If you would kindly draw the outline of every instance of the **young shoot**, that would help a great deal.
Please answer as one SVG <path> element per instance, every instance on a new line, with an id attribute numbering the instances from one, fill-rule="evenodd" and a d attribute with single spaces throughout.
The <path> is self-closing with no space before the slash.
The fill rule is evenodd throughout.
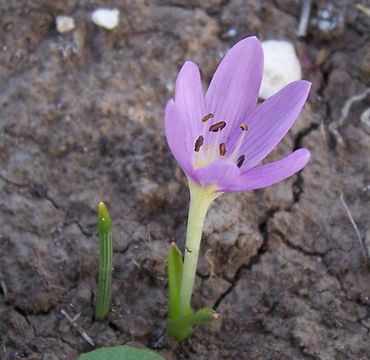
<path id="1" fill-rule="evenodd" d="M 97 297 L 95 311 L 95 320 L 101 320 L 106 317 L 110 309 L 112 292 L 112 259 L 113 255 L 112 232 L 112 226 L 109 213 L 104 203 L 100 201 L 98 212 L 98 231 L 100 248 L 99 267 Z"/>

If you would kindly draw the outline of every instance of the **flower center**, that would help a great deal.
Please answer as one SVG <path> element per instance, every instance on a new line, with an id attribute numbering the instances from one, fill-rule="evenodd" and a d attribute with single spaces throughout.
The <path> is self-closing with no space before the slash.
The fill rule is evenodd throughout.
<path id="1" fill-rule="evenodd" d="M 240 135 L 236 134 L 238 138 L 237 142 L 232 152 L 228 156 L 227 142 L 227 138 L 222 139 L 221 131 L 227 126 L 226 121 L 220 121 L 208 126 L 203 126 L 203 134 L 200 135 L 195 142 L 194 147 L 193 163 L 195 168 L 201 168 L 218 160 L 226 160 L 233 163 L 240 168 L 243 164 L 245 159 L 245 155 L 239 153 L 248 129 L 248 127 L 245 123 L 240 125 L 240 130 L 236 129 L 234 131 L 241 131 Z M 200 119 L 204 123 L 213 118 L 214 118 L 214 114 L 209 113 Z"/>

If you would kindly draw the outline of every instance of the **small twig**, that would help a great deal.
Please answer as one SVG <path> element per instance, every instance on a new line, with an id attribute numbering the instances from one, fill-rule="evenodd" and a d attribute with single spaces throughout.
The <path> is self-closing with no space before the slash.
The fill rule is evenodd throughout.
<path id="1" fill-rule="evenodd" d="M 367 250 L 364 246 L 361 235 L 357 226 L 354 220 L 350 210 L 344 199 L 343 193 L 341 193 L 340 196 L 340 200 L 342 204 L 346 211 L 348 217 L 355 231 L 361 247 L 363 253 L 365 258 L 369 259 L 369 255 Z"/>
<path id="2" fill-rule="evenodd" d="M 78 314 L 73 318 L 71 318 L 67 312 L 63 309 L 60 312 L 71 324 L 83 339 L 92 346 L 95 346 L 95 344 L 93 340 L 87 334 L 84 330 L 75 323 L 75 321 L 79 318 L 80 314 Z"/>
<path id="3" fill-rule="evenodd" d="M 353 103 L 358 102 L 364 100 L 369 94 L 370 96 L 370 88 L 367 88 L 364 92 L 357 94 L 356 94 L 348 99 L 344 105 L 341 111 L 341 116 L 338 121 L 338 125 L 340 126 L 343 125 L 344 122 L 348 116 L 351 106 L 352 108 Z"/>
<path id="4" fill-rule="evenodd" d="M 366 130 L 370 130 L 370 107 L 368 107 L 368 108 L 364 110 L 360 117 L 360 120 L 362 124 L 366 127 Z"/>
<path id="5" fill-rule="evenodd" d="M 332 122 L 329 126 L 329 130 L 335 137 L 338 142 L 338 143 L 342 145 L 344 143 L 343 139 L 338 130 L 339 127 L 343 125 L 345 121 L 349 114 L 349 112 L 353 104 L 353 103 L 358 102 L 364 100 L 369 94 L 370 96 L 370 88 L 367 88 L 364 92 L 354 95 L 348 99 L 347 100 L 344 105 L 341 111 L 341 116 L 337 122 Z"/>
<path id="6" fill-rule="evenodd" d="M 302 6 L 301 11 L 299 24 L 297 33 L 298 37 L 305 37 L 307 33 L 307 28 L 311 10 L 312 2 L 311 0 L 302 0 Z"/>
<path id="7" fill-rule="evenodd" d="M 210 271 L 209 279 L 213 278 L 215 276 L 214 265 L 214 264 L 211 257 L 209 255 L 212 251 L 212 249 L 208 249 L 205 254 L 205 258 L 208 263 L 209 263 L 211 268 Z"/>
<path id="8" fill-rule="evenodd" d="M 4 299 L 7 300 L 8 298 L 8 292 L 7 287 L 4 281 L 1 278 L 0 283 L 4 296 Z"/>
<path id="9" fill-rule="evenodd" d="M 368 8 L 360 4 L 356 4 L 356 8 L 362 12 L 367 16 L 370 17 L 370 8 Z"/>

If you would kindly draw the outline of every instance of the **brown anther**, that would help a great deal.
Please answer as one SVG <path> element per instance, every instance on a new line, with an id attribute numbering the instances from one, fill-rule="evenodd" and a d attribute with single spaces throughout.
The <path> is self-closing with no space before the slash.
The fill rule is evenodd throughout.
<path id="1" fill-rule="evenodd" d="M 219 146 L 219 150 L 220 156 L 224 156 L 226 153 L 226 147 L 224 143 L 221 143 Z"/>
<path id="2" fill-rule="evenodd" d="M 239 168 L 241 167 L 245 159 L 245 156 L 244 155 L 240 155 L 242 156 L 238 156 L 240 157 L 238 158 L 236 163 Z"/>
<path id="3" fill-rule="evenodd" d="M 241 124 L 240 126 L 241 130 L 246 131 L 248 130 L 248 125 L 244 124 Z"/>
<path id="4" fill-rule="evenodd" d="M 196 141 L 195 143 L 194 150 L 195 152 L 199 152 L 200 149 L 203 144 L 204 140 L 204 138 L 201 134 Z"/>
<path id="5" fill-rule="evenodd" d="M 209 131 L 212 132 L 216 132 L 223 129 L 226 126 L 226 122 L 222 121 L 219 122 L 214 124 L 209 127 Z"/>
<path id="6" fill-rule="evenodd" d="M 202 117 L 201 121 L 204 122 L 205 122 L 214 117 L 214 114 L 210 113 L 211 114 L 208 114 Z"/>

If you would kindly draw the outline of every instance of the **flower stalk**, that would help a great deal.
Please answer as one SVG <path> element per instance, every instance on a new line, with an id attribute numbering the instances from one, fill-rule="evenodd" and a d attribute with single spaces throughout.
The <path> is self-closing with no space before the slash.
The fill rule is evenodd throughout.
<path id="1" fill-rule="evenodd" d="M 194 284 L 197 264 L 199 255 L 199 251 L 205 218 L 210 205 L 220 194 L 215 191 L 212 187 L 206 188 L 201 187 L 189 181 L 190 195 L 190 200 L 186 238 L 184 263 L 181 286 L 180 299 L 180 317 L 185 316 L 188 308 L 191 307 L 191 297 Z"/>

